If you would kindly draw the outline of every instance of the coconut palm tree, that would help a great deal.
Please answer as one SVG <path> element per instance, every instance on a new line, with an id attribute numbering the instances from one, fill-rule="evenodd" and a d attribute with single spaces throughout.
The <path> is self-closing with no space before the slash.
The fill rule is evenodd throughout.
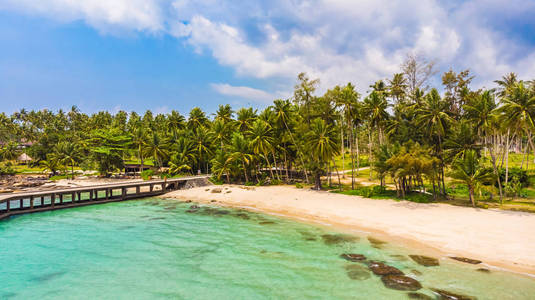
<path id="1" fill-rule="evenodd" d="M 445 101 L 442 100 L 436 89 L 432 89 L 430 93 L 425 96 L 420 106 L 416 111 L 416 123 L 426 132 L 428 136 L 437 140 L 436 152 L 441 162 L 442 186 L 442 191 L 445 195 L 444 168 L 443 145 L 444 138 L 447 132 L 449 124 L 453 121 L 449 111 L 449 104 Z"/>
<path id="2" fill-rule="evenodd" d="M 57 147 L 57 157 L 60 162 L 71 167 L 71 178 L 74 179 L 74 166 L 81 158 L 81 153 L 80 149 L 76 143 L 72 142 L 65 141 L 58 144 Z"/>
<path id="3" fill-rule="evenodd" d="M 217 111 L 215 116 L 215 120 L 219 120 L 223 122 L 225 124 L 233 121 L 232 117 L 233 117 L 234 112 L 232 109 L 230 105 L 226 104 L 227 105 L 219 105 L 219 107 Z"/>
<path id="4" fill-rule="evenodd" d="M 192 133 L 191 138 L 196 155 L 196 159 L 198 163 L 198 171 L 202 171 L 202 163 L 208 163 L 210 158 L 209 156 L 213 154 L 212 147 L 212 139 L 210 135 L 210 131 L 204 127 L 197 127 Z M 205 168 L 208 173 L 208 167 L 206 164 Z"/>
<path id="5" fill-rule="evenodd" d="M 208 119 L 205 114 L 200 108 L 196 107 L 190 111 L 189 116 L 187 123 L 187 125 L 190 130 L 194 130 L 199 127 L 203 127 L 208 123 Z"/>
<path id="6" fill-rule="evenodd" d="M 469 194 L 469 199 L 473 207 L 475 207 L 474 191 L 479 188 L 484 184 L 491 183 L 495 180 L 493 171 L 482 166 L 475 150 L 470 150 L 465 153 L 464 157 L 455 161 L 453 165 L 453 170 L 450 175 L 452 178 L 460 180 L 468 186 Z"/>
<path id="7" fill-rule="evenodd" d="M 306 135 L 305 140 L 306 138 L 305 147 L 313 162 L 313 169 L 315 177 L 315 189 L 320 190 L 321 188 L 321 175 L 324 170 L 324 166 L 332 160 L 334 156 L 339 154 L 339 143 L 337 131 L 334 127 L 329 125 L 323 119 L 316 118 L 311 123 L 310 130 Z"/>
<path id="8" fill-rule="evenodd" d="M 250 139 L 250 145 L 253 153 L 259 156 L 263 156 L 266 162 L 270 172 L 271 178 L 274 178 L 273 173 L 271 165 L 268 158 L 268 154 L 272 151 L 273 147 L 274 140 L 272 134 L 272 130 L 267 122 L 259 119 L 252 124 L 251 128 L 247 131 L 247 135 Z"/>
<path id="9" fill-rule="evenodd" d="M 231 141 L 229 147 L 229 155 L 226 162 L 228 164 L 234 162 L 241 164 L 246 182 L 249 182 L 249 178 L 247 172 L 247 167 L 251 162 L 253 160 L 253 156 L 250 151 L 250 144 L 247 140 L 241 133 L 235 132 L 232 136 Z"/>
<path id="10" fill-rule="evenodd" d="M 165 140 L 165 139 L 160 136 L 157 132 L 152 132 L 147 140 L 147 142 L 144 146 L 144 155 L 147 157 L 151 157 L 157 164 L 159 168 L 163 167 L 163 160 L 168 158 L 169 153 L 168 150 L 168 145 Z"/>
<path id="11" fill-rule="evenodd" d="M 43 171 L 50 171 L 52 174 L 52 176 L 55 176 L 60 168 L 61 167 L 58 159 L 55 154 L 56 153 L 51 153 L 47 155 L 47 159 L 45 160 L 41 160 L 39 163 L 42 168 L 43 166 Z"/>
<path id="12" fill-rule="evenodd" d="M 134 127 L 131 134 L 132 138 L 132 144 L 136 149 L 138 158 L 140 161 L 140 171 L 141 173 L 144 169 L 144 149 L 148 139 L 147 134 L 146 128 L 141 125 L 143 124 L 138 124 L 138 126 Z"/>
<path id="13" fill-rule="evenodd" d="M 237 111 L 237 117 L 236 122 L 238 130 L 243 133 L 250 129 L 251 126 L 256 119 L 257 117 L 256 110 L 253 110 L 253 108 L 242 108 Z"/>

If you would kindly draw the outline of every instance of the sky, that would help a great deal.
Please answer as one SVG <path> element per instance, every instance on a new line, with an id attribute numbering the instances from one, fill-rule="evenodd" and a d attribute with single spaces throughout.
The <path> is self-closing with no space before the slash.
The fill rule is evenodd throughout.
<path id="1" fill-rule="evenodd" d="M 521 79 L 535 79 L 535 0 L 447 0 L 443 1 L 421 0 L 273 0 L 267 1 L 173 0 L 0 0 L 0 110 L 9 113 L 22 109 L 69 109 L 74 105 L 88 113 L 104 110 L 115 112 L 120 110 L 143 112 L 149 108 L 156 113 L 167 113 L 174 109 L 184 114 L 196 106 L 213 113 L 219 104 L 229 103 L 236 108 L 245 106 L 266 107 L 273 99 L 290 97 L 298 74 L 305 71 L 312 78 L 320 78 L 319 94 L 338 84 L 354 83 L 362 94 L 367 92 L 374 81 L 393 77 L 408 54 L 416 54 L 436 61 L 440 71 L 469 69 L 475 76 L 473 88 L 493 87 L 493 81 L 510 72 L 516 72 Z M 433 84 L 440 86 L 439 74 Z"/>

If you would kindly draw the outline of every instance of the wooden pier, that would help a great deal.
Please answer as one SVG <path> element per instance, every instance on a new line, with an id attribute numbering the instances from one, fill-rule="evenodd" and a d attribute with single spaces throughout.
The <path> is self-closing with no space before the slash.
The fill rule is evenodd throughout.
<path id="1" fill-rule="evenodd" d="M 110 184 L 43 191 L 17 193 L 0 196 L 0 220 L 15 215 L 61 209 L 95 204 L 121 201 L 138 198 L 154 196 L 163 194 L 169 191 L 181 189 L 190 181 L 206 179 L 211 176 L 198 176 L 158 180 L 118 183 Z"/>

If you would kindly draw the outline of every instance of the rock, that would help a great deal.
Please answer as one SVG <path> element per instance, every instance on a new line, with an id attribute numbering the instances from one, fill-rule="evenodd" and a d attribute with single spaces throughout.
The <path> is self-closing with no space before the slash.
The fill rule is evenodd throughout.
<path id="1" fill-rule="evenodd" d="M 326 234 L 321 236 L 323 240 L 326 245 L 334 245 L 344 243 L 351 243 L 355 242 L 359 240 L 359 238 L 354 236 L 342 234 Z"/>
<path id="2" fill-rule="evenodd" d="M 211 191 L 211 193 L 221 193 L 222 191 L 222 189 L 220 188 L 213 188 Z"/>
<path id="3" fill-rule="evenodd" d="M 490 273 L 490 270 L 485 268 L 478 268 L 476 271 L 484 273 Z"/>
<path id="4" fill-rule="evenodd" d="M 250 218 L 250 216 L 248 214 L 241 212 L 239 214 L 238 212 L 235 216 L 245 220 L 249 220 Z"/>
<path id="5" fill-rule="evenodd" d="M 417 263 L 421 265 L 426 267 L 433 266 L 439 266 L 439 261 L 435 258 L 425 256 L 421 255 L 409 255 L 410 258 Z"/>
<path id="6" fill-rule="evenodd" d="M 473 300 L 477 299 L 475 297 L 457 294 L 447 291 L 439 289 L 430 289 L 434 292 L 440 296 L 440 299 L 449 300 Z"/>
<path id="7" fill-rule="evenodd" d="M 276 224 L 275 222 L 271 221 L 262 221 L 258 223 L 261 225 L 269 225 Z"/>
<path id="8" fill-rule="evenodd" d="M 191 203 L 193 201 L 191 200 L 186 200 L 185 203 Z"/>
<path id="9" fill-rule="evenodd" d="M 217 200 L 211 200 L 210 202 L 215 203 L 213 202 L 217 202 Z"/>
<path id="10" fill-rule="evenodd" d="M 386 242 L 372 237 L 370 235 L 368 238 L 369 242 L 373 245 L 379 246 L 385 244 L 386 244 Z"/>
<path id="11" fill-rule="evenodd" d="M 381 275 L 379 276 L 389 275 L 404 275 L 404 273 L 400 270 L 394 267 L 386 265 L 386 264 L 379 262 L 373 261 L 372 260 L 368 266 L 368 268 L 376 275 Z"/>
<path id="12" fill-rule="evenodd" d="M 195 213 L 199 211 L 200 207 L 197 205 L 191 205 L 189 209 L 184 212 L 189 213 Z"/>
<path id="13" fill-rule="evenodd" d="M 353 280 L 365 280 L 371 277 L 371 275 L 369 271 L 365 269 L 365 267 L 361 265 L 356 264 L 353 264 L 345 266 L 346 272 L 348 277 Z"/>
<path id="14" fill-rule="evenodd" d="M 232 193 L 232 191 L 228 190 L 230 191 L 226 191 L 227 195 L 229 193 Z"/>
<path id="15" fill-rule="evenodd" d="M 412 268 L 411 273 L 418 276 L 422 275 L 422 272 L 421 272 L 417 270 L 413 269 Z"/>
<path id="16" fill-rule="evenodd" d="M 346 260 L 354 262 L 366 260 L 366 258 L 364 255 L 360 254 L 341 254 L 340 257 Z"/>
<path id="17" fill-rule="evenodd" d="M 424 300 L 432 300 L 435 299 L 427 295 L 421 293 L 413 292 L 409 292 L 407 295 L 409 299 Z"/>
<path id="18" fill-rule="evenodd" d="M 410 277 L 402 275 L 386 275 L 380 278 L 387 289 L 388 288 L 397 290 L 412 291 L 416 291 L 422 288 L 422 285 L 416 280 Z"/>
<path id="19" fill-rule="evenodd" d="M 449 257 L 452 259 L 463 262 L 471 264 L 479 264 L 483 261 L 468 258 L 462 257 Z"/>

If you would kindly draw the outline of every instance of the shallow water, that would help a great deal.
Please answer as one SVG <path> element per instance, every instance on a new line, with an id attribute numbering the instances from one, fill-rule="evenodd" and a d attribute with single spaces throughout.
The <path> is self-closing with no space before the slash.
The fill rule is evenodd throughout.
<path id="1" fill-rule="evenodd" d="M 373 246 L 365 235 L 347 238 L 324 228 L 250 212 L 218 208 L 188 211 L 191 204 L 152 198 L 19 216 L 0 222 L 0 298 L 25 299 L 147 299 L 151 298 L 200 299 L 408 299 L 407 292 L 389 289 L 361 263 L 345 261 L 338 256 L 343 253 L 360 253 L 373 260 L 383 261 L 402 270 L 406 274 L 420 281 L 423 286 L 418 292 L 435 297 L 430 288 L 437 288 L 485 299 L 533 299 L 535 295 L 535 279 L 496 270 L 486 273 L 476 271 L 479 267 L 442 259 L 439 267 L 423 267 L 412 261 L 406 254 L 413 254 L 410 250 L 386 244 Z"/>

